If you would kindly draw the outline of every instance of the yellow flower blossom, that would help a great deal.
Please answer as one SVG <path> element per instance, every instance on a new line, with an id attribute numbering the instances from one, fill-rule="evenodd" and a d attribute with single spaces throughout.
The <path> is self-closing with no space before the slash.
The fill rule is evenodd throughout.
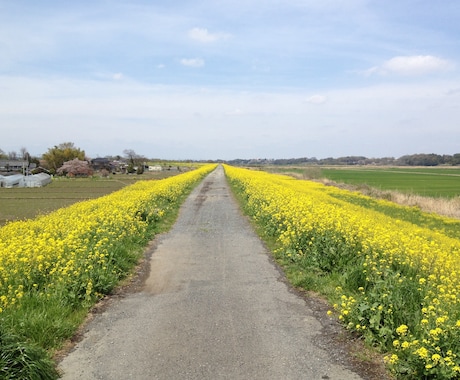
<path id="1" fill-rule="evenodd" d="M 149 231 L 164 213 L 167 207 L 188 191 L 189 187 L 212 170 L 216 165 L 208 165 L 192 171 L 158 181 L 140 181 L 117 192 L 92 200 L 79 202 L 70 206 L 31 220 L 12 222 L 0 228 L 0 306 L 4 314 L 11 306 L 20 307 L 26 295 L 39 297 L 43 302 L 54 297 L 64 297 L 85 299 L 89 300 L 106 289 L 124 274 L 115 255 L 128 241 L 145 239 Z M 66 290 L 73 289 L 72 293 Z"/>
<path id="2" fill-rule="evenodd" d="M 396 330 L 397 334 L 401 336 L 407 335 L 406 334 L 408 330 L 408 326 L 403 324 L 404 325 L 400 325 Z"/>

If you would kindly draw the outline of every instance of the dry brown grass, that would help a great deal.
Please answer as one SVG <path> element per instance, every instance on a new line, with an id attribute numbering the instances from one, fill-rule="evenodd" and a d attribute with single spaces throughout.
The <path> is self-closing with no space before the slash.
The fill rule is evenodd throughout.
<path id="1" fill-rule="evenodd" d="M 405 194 L 391 190 L 390 195 L 390 200 L 396 203 L 409 206 L 417 206 L 423 211 L 430 212 L 449 217 L 460 219 L 460 197 L 458 196 L 454 198 L 446 199 L 448 198 L 439 198 L 425 197 L 413 194 Z"/>
<path id="2" fill-rule="evenodd" d="M 460 219 L 460 196 L 452 198 L 442 198 L 426 197 L 411 193 L 404 193 L 393 190 L 382 190 L 365 185 L 355 185 L 342 183 L 338 183 L 326 178 L 319 178 L 320 172 L 317 170 L 313 172 L 297 173 L 284 173 L 298 179 L 316 181 L 329 186 L 333 186 L 352 191 L 356 191 L 376 199 L 385 199 L 400 205 L 406 206 L 417 207 L 424 212 L 433 213 L 451 218 Z"/>

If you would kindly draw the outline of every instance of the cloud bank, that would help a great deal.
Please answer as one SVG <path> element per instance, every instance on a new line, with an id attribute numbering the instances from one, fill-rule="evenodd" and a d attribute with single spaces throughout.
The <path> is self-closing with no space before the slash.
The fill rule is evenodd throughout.
<path id="1" fill-rule="evenodd" d="M 418 55 L 414 56 L 396 56 L 384 62 L 380 65 L 367 70 L 368 75 L 376 73 L 383 75 L 389 75 L 393 74 L 405 76 L 417 76 L 435 73 L 440 73 L 448 71 L 454 68 L 454 64 L 448 60 L 430 55 Z"/>

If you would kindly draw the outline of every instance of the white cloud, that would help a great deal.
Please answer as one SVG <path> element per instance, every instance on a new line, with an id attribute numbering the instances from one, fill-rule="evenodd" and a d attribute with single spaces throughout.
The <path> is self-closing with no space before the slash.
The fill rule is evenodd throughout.
<path id="1" fill-rule="evenodd" d="M 123 79 L 123 74 L 121 73 L 116 73 L 113 75 L 113 79 L 115 80 L 119 80 Z"/>
<path id="2" fill-rule="evenodd" d="M 434 80 L 423 83 L 398 83 L 340 89 L 326 89 L 327 96 L 313 93 L 310 97 L 295 91 L 245 91 L 215 87 L 207 87 L 154 85 L 136 81 L 125 75 L 122 81 L 87 79 L 13 77 L 0 75 L 0 105 L 0 131 L 3 137 L 0 148 L 6 151 L 14 151 L 25 145 L 33 154 L 43 154 L 49 147 L 64 141 L 71 141 L 86 151 L 89 156 L 121 153 L 127 147 L 147 156 L 196 159 L 250 157 L 322 157 L 361 154 L 370 157 L 405 154 L 423 151 L 451 154 L 458 151 L 458 122 L 460 115 L 457 96 L 447 95 L 450 90 L 460 89 L 460 80 L 454 77 L 444 81 Z M 325 105 L 305 107 L 306 99 L 321 101 L 322 97 L 326 98 Z M 46 134 L 33 134 L 36 129 L 47 130 Z M 62 129 L 64 122 L 69 128 Z"/>
<path id="3" fill-rule="evenodd" d="M 317 94 L 311 96 L 306 99 L 306 102 L 312 104 L 321 104 L 325 103 L 327 99 L 326 96 Z"/>
<path id="4" fill-rule="evenodd" d="M 203 59 L 197 58 L 193 58 L 187 59 L 189 58 L 185 58 L 180 61 L 182 65 L 190 67 L 197 68 L 203 67 L 205 63 Z"/>
<path id="5" fill-rule="evenodd" d="M 413 76 L 445 71 L 452 69 L 454 65 L 450 61 L 430 55 L 416 55 L 414 56 L 396 56 L 386 61 L 380 66 L 373 67 L 365 71 L 365 75 L 371 75 L 377 73 L 382 75 L 393 74 Z"/>
<path id="6" fill-rule="evenodd" d="M 203 43 L 207 43 L 214 42 L 221 39 L 225 39 L 230 37 L 230 35 L 225 33 L 211 33 L 205 28 L 199 28 L 197 27 L 190 30 L 189 29 L 188 36 L 192 39 Z"/>

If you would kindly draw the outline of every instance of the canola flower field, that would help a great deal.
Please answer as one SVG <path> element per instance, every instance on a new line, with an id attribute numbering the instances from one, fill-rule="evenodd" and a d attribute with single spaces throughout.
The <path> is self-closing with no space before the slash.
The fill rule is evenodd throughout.
<path id="1" fill-rule="evenodd" d="M 414 209 L 396 205 L 384 200 L 373 200 L 363 195 L 309 181 L 303 181 L 284 176 L 226 166 L 225 170 L 232 187 L 243 201 L 245 210 L 268 237 L 276 240 L 275 257 L 319 278 L 328 277 L 337 284 L 332 309 L 328 314 L 334 315 L 350 330 L 361 335 L 367 342 L 385 353 L 385 361 L 396 377 L 407 379 L 455 379 L 460 377 L 460 221 L 429 214 L 419 215 L 417 223 L 411 222 Z M 311 282 L 305 281 L 306 289 Z"/>
<path id="2" fill-rule="evenodd" d="M 74 333 L 76 327 L 91 305 L 114 288 L 122 278 L 128 275 L 139 259 L 145 244 L 152 238 L 156 226 L 169 211 L 179 207 L 179 203 L 204 176 L 214 169 L 216 165 L 207 165 L 193 171 L 158 181 L 140 181 L 111 194 L 93 200 L 83 201 L 31 220 L 12 222 L 0 228 L 0 378 L 22 378 L 53 379 L 58 376 L 49 360 L 49 354 Z"/>

